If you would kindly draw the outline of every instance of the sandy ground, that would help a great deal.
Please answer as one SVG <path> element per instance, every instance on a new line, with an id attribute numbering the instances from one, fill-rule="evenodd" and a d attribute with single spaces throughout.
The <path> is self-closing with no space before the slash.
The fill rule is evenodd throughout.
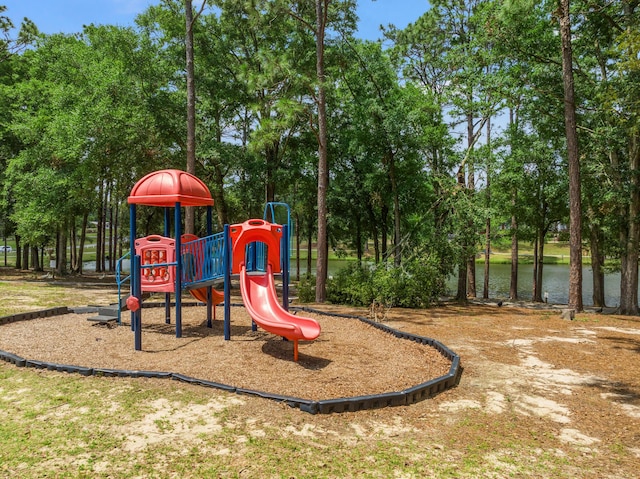
<path id="1" fill-rule="evenodd" d="M 389 310 L 385 324 L 398 329 L 439 340 L 460 355 L 464 371 L 459 385 L 433 398 L 410 406 L 332 415 L 310 415 L 263 399 L 212 392 L 210 403 L 186 409 L 178 422 L 172 414 L 172 404 L 163 399 L 153 403 L 154 411 L 124 431 L 128 450 L 143 451 L 149 442 L 189 441 L 202 428 L 214 430 L 221 426 L 209 412 L 213 408 L 228 410 L 226 420 L 259 437 L 274 429 L 305 444 L 340 442 L 384 441 L 391 447 L 401 447 L 409 441 L 419 443 L 421 454 L 440 458 L 441 465 L 473 460 L 479 470 L 492 472 L 487 477 L 555 477 L 625 478 L 638 477 L 640 465 L 640 318 L 580 312 L 573 321 L 562 320 L 557 309 L 470 304 L 460 305 L 449 303 L 427 310 Z M 116 336 L 123 335 L 123 346 L 114 363 L 120 367 L 140 356 L 153 357 L 160 369 L 175 369 L 186 357 L 213 365 L 225 350 L 234 350 L 231 356 L 245 368 L 262 367 L 265 362 L 280 373 L 293 369 L 302 374 L 328 374 L 329 382 L 340 395 L 350 369 L 354 369 L 352 378 L 365 378 L 356 389 L 382 383 L 386 391 L 406 384 L 393 376 L 377 382 L 379 362 L 392 362 L 394 358 L 382 354 L 375 345 L 392 338 L 375 336 L 377 329 L 356 327 L 357 331 L 346 331 L 328 321 L 322 323 L 323 333 L 317 342 L 301 344 L 299 364 L 292 362 L 290 345 L 260 332 L 253 334 L 244 319 L 234 320 L 233 340 L 209 344 L 205 356 L 190 356 L 189 348 L 217 337 L 217 330 L 201 332 L 201 317 L 185 320 L 187 335 L 179 341 L 161 320 L 144 315 L 143 353 L 134 353 L 132 333 L 126 327 L 110 329 L 91 325 L 80 315 L 47 320 L 50 335 L 59 334 L 58 339 L 34 347 L 36 328 L 24 329 L 29 322 L 0 327 L 0 348 L 30 356 L 39 349 L 55 355 L 55 361 L 77 362 L 64 354 L 73 349 L 64 344 L 84 337 L 91 345 L 94 362 L 105 363 L 112 360 L 102 348 Z M 369 341 L 361 339 L 342 345 L 338 342 L 360 334 L 371 335 L 372 348 L 361 356 L 354 354 Z M 365 315 L 368 311 L 328 305 L 314 305 L 327 311 Z M 177 423 L 173 432 L 156 431 L 158 419 Z M 299 380 L 291 392 L 303 391 L 308 380 Z M 163 337 L 163 343 L 152 348 L 155 333 Z M 382 350 L 405 347 L 394 340 Z M 88 336 L 72 334 L 75 327 L 87 330 Z M 409 350 L 410 357 L 419 357 L 422 366 L 430 361 Z M 253 348 L 255 354 L 239 354 L 242 348 Z M 178 427 L 187 416 L 192 427 Z M 135 380 L 112 379 L 115 385 Z M 408 377 L 407 361 L 400 361 Z M 246 381 L 246 387 L 261 386 Z M 268 378 L 268 374 L 261 373 L 255 377 Z M 538 472 L 521 475 L 521 470 Z M 440 365 L 433 363 L 435 375 Z"/>

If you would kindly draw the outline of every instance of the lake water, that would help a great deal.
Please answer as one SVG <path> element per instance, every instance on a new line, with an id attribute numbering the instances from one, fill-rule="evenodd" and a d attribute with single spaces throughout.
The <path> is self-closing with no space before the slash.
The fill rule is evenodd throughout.
<path id="1" fill-rule="evenodd" d="M 548 293 L 548 303 L 568 304 L 569 275 L 569 265 L 544 265 L 542 291 Z M 493 299 L 505 299 L 509 297 L 510 281 L 510 264 L 490 264 L 489 297 Z M 532 296 L 533 265 L 529 264 L 519 265 L 518 274 L 518 294 L 520 300 L 531 300 Z M 608 307 L 615 307 L 619 305 L 620 280 L 620 273 L 605 274 L 605 302 Z M 583 305 L 588 306 L 593 304 L 592 296 L 593 292 L 592 273 L 590 267 L 583 267 Z M 484 277 L 484 264 L 478 264 L 476 268 L 476 276 L 477 296 L 482 298 Z M 333 260 L 329 262 L 328 274 L 331 276 L 351 262 L 343 260 Z M 453 275 L 448 281 L 449 295 L 455 295 L 457 287 L 457 276 Z M 301 275 L 306 271 L 306 262 L 301 264 Z M 295 272 L 295 262 L 292 261 L 291 270 L 293 275 Z"/>
<path id="2" fill-rule="evenodd" d="M 569 279 L 569 265 L 544 265 L 543 271 L 542 292 L 548 294 L 548 303 L 568 304 Z M 489 275 L 489 298 L 508 298 L 510 286 L 510 272 L 511 266 L 507 264 L 491 264 Z M 532 299 L 533 265 L 527 264 L 518 266 L 518 293 L 519 299 L 528 300 Z M 605 302 L 608 307 L 614 307 L 619 305 L 620 282 L 620 273 L 605 274 Z M 583 267 L 583 305 L 588 306 L 593 305 L 593 285 L 592 272 L 589 267 Z M 484 264 L 479 264 L 476 268 L 476 282 L 477 296 L 482 298 L 484 277 Z M 457 287 L 456 278 L 450 278 L 449 285 L 452 294 L 455 294 Z"/>

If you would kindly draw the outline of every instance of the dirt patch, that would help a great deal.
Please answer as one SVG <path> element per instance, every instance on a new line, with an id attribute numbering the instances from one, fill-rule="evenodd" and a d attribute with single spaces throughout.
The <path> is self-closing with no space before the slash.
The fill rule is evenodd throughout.
<path id="1" fill-rule="evenodd" d="M 227 407 L 223 423 L 196 404 L 177 415 L 172 401 L 155 401 L 149 414 L 121 432 L 130 451 L 143 451 L 146 438 L 153 442 L 198 441 L 193 432 L 203 428 L 214 433 L 220 425 L 238 431 L 237 447 L 256 438 L 294 438 L 298 451 L 329 448 L 344 454 L 347 447 L 373 447 L 381 442 L 387 450 L 402 450 L 407 464 L 423 463 L 422 475 L 405 477 L 439 477 L 537 477 L 626 478 L 638 476 L 640 461 L 640 318 L 599 314 L 577 314 L 574 321 L 561 320 L 559 310 L 472 304 L 464 306 L 448 304 L 428 310 L 390 310 L 386 324 L 394 328 L 439 340 L 460 355 L 464 371 L 459 386 L 430 399 L 410 406 L 332 415 L 312 415 L 258 398 L 213 392 L 207 408 Z M 323 323 L 323 334 L 316 343 L 301 344 L 301 362 L 297 365 L 291 361 L 291 346 L 262 332 L 250 333 L 245 319 L 234 319 L 231 342 L 208 345 L 201 355 L 188 355 L 189 348 L 204 343 L 210 335 L 222 335 L 218 330 L 201 332 L 202 318 L 185 320 L 185 338 L 176 339 L 171 327 L 144 312 L 143 353 L 133 352 L 133 334 L 125 327 L 111 329 L 87 326 L 84 316 L 69 315 L 72 332 L 55 318 L 42 320 L 56 340 L 44 349 L 61 355 L 55 361 L 72 363 L 59 348 L 81 338 L 73 333 L 73 328 L 89 328 L 89 353 L 96 361 L 105 357 L 104 343 L 111 341 L 112 334 L 123 335 L 123 345 L 114 367 L 142 356 L 149 356 L 160 370 L 175 369 L 181 359 L 196 368 L 213 369 L 224 351 L 234 349 L 232 356 L 238 364 L 236 381 L 244 369 L 260 368 L 264 363 L 274 361 L 281 376 L 290 377 L 289 365 L 303 374 L 324 373 L 344 363 L 342 371 L 328 376 L 330 385 L 340 388 L 350 381 L 340 381 L 340 376 L 356 365 L 361 386 L 387 382 L 384 391 L 400 387 L 394 379 L 378 379 L 377 363 L 393 361 L 374 349 L 367 352 L 368 361 L 352 358 L 363 342 L 354 341 L 349 349 L 334 343 L 353 334 Z M 0 327 L 0 348 L 19 353 L 18 342 L 40 342 L 37 322 L 24 322 L 32 328 L 6 336 L 5 326 Z M 232 454 L 237 469 L 259 478 L 259 465 L 244 463 L 242 454 L 224 444 L 210 454 Z M 109 379 L 117 388 L 122 383 L 134 388 L 137 381 L 153 382 L 159 388 L 175 387 L 174 381 Z M 366 310 L 323 305 L 314 306 L 327 311 L 367 316 Z M 253 348 L 255 354 L 243 356 L 237 348 Z M 157 346 L 151 347 L 154 334 L 164 339 Z M 401 344 L 393 340 L 387 347 L 392 352 Z M 373 344 L 392 338 L 371 338 Z M 196 386 L 179 384 L 185 391 Z M 307 385 L 299 381 L 297 392 Z M 289 459 L 292 453 L 282 450 Z M 26 350 L 22 355 L 32 357 Z"/>
<path id="2" fill-rule="evenodd" d="M 460 386 L 436 398 L 439 410 L 458 418 L 474 411 L 486 415 L 486 421 L 513 415 L 534 422 L 520 434 L 539 437 L 541 430 L 562 443 L 582 448 L 583 453 L 606 454 L 613 449 L 622 448 L 628 461 L 640 466 L 637 444 L 640 440 L 640 370 L 637 366 L 640 352 L 640 319 L 594 314 L 580 314 L 575 321 L 561 320 L 559 311 L 474 305 L 467 307 L 450 305 L 417 314 L 409 314 L 405 311 L 397 312 L 387 324 L 417 334 L 427 334 L 438 339 L 460 354 L 465 369 Z"/>

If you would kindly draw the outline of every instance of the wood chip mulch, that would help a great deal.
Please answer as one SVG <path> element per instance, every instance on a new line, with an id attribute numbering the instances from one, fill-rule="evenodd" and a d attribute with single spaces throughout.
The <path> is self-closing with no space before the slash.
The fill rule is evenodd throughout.
<path id="1" fill-rule="evenodd" d="M 262 330 L 252 331 L 250 318 L 243 307 L 233 307 L 231 317 L 231 341 L 223 341 L 223 321 L 217 318 L 212 328 L 207 328 L 205 307 L 183 307 L 182 317 L 183 329 L 181 338 L 176 338 L 174 324 L 165 324 L 163 308 L 143 309 L 142 351 L 135 351 L 128 313 L 123 314 L 123 324 L 119 326 L 96 324 L 86 320 L 90 315 L 70 314 L 7 324 L 0 327 L 0 349 L 28 359 L 83 367 L 172 372 L 238 387 L 312 400 L 330 399 L 399 391 L 447 374 L 451 363 L 433 348 L 397 338 L 355 319 L 334 317 L 304 313 L 297 313 L 318 320 L 322 329 L 320 337 L 312 342 L 300 342 L 298 363 L 293 361 L 293 344 Z M 222 318 L 222 308 L 217 307 L 217 317 Z"/>

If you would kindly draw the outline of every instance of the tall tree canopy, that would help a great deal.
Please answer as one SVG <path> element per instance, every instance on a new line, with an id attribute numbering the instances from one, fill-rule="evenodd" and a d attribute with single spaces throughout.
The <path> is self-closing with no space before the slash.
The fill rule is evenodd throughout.
<path id="1" fill-rule="evenodd" d="M 264 201 L 288 201 L 297 220 L 296 241 L 307 243 L 309 269 L 315 244 L 318 301 L 325 300 L 328 252 L 351 249 L 360 261 L 367 260 L 394 271 L 436 258 L 444 278 L 457 266 L 459 300 L 476 295 L 474 259 L 482 249 L 488 262 L 493 242 L 507 242 L 512 248 L 511 296 L 517 298 L 518 244 L 526 240 L 534 246 L 533 300 L 541 301 L 545 243 L 565 226 L 571 227 L 572 261 L 591 251 L 595 305 L 604 306 L 604 267 L 620 267 L 621 313 L 637 314 L 640 187 L 640 141 L 638 123 L 638 3 L 634 2 L 436 0 L 405 29 L 386 26 L 383 42 L 364 42 L 354 38 L 356 1 L 237 0 L 163 0 L 137 17 L 135 27 L 89 26 L 72 35 L 41 35 L 27 19 L 17 31 L 8 11 L 0 5 L 0 99 L 5 107 L 0 114 L 0 226 L 27 252 L 57 247 L 58 268 L 80 271 L 84 236 L 91 221 L 98 225 L 98 268 L 111 268 L 127 228 L 125 201 L 132 184 L 143 174 L 163 167 L 189 167 L 207 182 L 215 198 L 218 226 L 261 214 Z M 152 210 L 140 212 L 141 231 L 153 231 L 163 218 Z M 581 309 L 580 279 L 572 276 L 571 305 Z M 195 216 L 194 232 L 203 233 L 204 218 Z M 486 268 L 484 296 L 490 281 Z"/>

